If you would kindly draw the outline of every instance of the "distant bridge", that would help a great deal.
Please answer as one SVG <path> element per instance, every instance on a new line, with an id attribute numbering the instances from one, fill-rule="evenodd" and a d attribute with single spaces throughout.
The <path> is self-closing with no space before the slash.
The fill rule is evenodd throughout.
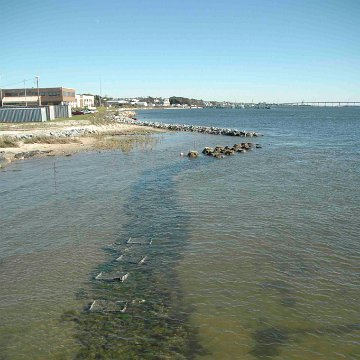
<path id="1" fill-rule="evenodd" d="M 276 105 L 291 106 L 340 106 L 360 106 L 360 101 L 311 101 L 303 101 L 299 102 L 279 103 Z"/>

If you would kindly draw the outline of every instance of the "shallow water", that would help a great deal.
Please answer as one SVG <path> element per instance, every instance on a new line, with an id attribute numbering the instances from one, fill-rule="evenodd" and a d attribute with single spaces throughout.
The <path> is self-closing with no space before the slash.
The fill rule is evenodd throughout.
<path id="1" fill-rule="evenodd" d="M 143 111 L 138 114 L 141 119 L 231 127 L 263 133 L 265 137 L 250 139 L 262 144 L 263 148 L 219 160 L 203 157 L 193 161 L 179 156 L 180 152 L 215 145 L 234 145 L 236 138 L 184 133 L 159 135 L 155 144 L 137 148 L 126 154 L 119 151 L 85 153 L 68 158 L 49 158 L 19 162 L 0 172 L 1 211 L 0 216 L 0 257 L 2 273 L 0 280 L 0 347 L 4 359 L 49 358 L 87 358 L 99 352 L 93 344 L 98 344 L 104 357 L 155 358 L 160 354 L 173 358 L 224 359 L 355 359 L 359 358 L 359 243 L 360 125 L 360 110 L 355 108 L 291 108 L 264 110 L 205 110 Z M 93 316 L 86 311 L 88 304 L 99 296 L 111 299 L 135 300 L 124 319 L 122 314 L 108 317 Z M 135 252 L 149 257 L 144 267 L 115 263 L 114 259 L 127 248 L 126 241 L 130 236 L 134 238 L 153 239 L 153 246 Z M 131 274 L 124 284 L 99 285 L 94 279 L 99 270 L 121 269 Z M 77 321 L 64 321 L 64 315 L 75 314 Z M 114 242 L 118 245 L 105 249 Z M 142 306 L 138 300 L 147 300 Z"/>

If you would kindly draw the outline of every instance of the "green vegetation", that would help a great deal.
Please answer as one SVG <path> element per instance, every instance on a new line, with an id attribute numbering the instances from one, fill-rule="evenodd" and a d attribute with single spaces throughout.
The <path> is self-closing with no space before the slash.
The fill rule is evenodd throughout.
<path id="1" fill-rule="evenodd" d="M 170 97 L 169 100 L 171 105 L 180 105 L 197 106 L 204 106 L 204 101 L 202 100 L 192 99 L 183 97 L 179 97 L 173 96 L 174 97 Z"/>
<path id="2" fill-rule="evenodd" d="M 63 314 L 62 321 L 71 321 L 76 324 L 77 332 L 76 338 L 81 347 L 75 359 L 174 359 L 182 360 L 193 359 L 198 354 L 203 352 L 196 342 L 197 334 L 189 323 L 186 314 L 190 311 L 184 306 L 175 275 L 171 268 L 173 264 L 169 264 L 161 269 L 157 266 L 148 265 L 142 269 L 136 264 L 130 270 L 132 278 L 124 283 L 107 283 L 94 280 L 92 294 L 82 294 L 82 297 L 92 298 L 125 299 L 129 302 L 126 313 L 111 313 L 91 312 L 86 309 L 82 312 L 69 311 Z M 112 263 L 102 264 L 98 271 L 113 271 L 119 265 Z"/>
<path id="3" fill-rule="evenodd" d="M 179 205 L 174 196 L 175 184 L 172 179 L 182 168 L 175 169 L 172 165 L 167 168 L 160 168 L 161 176 L 152 176 L 160 170 L 146 171 L 135 183 L 128 202 L 124 204 L 125 214 L 129 216 L 129 222 L 125 225 L 117 242 L 103 249 L 109 254 L 106 262 L 100 264 L 92 273 L 91 286 L 78 290 L 77 299 L 84 299 L 84 310 L 79 312 L 70 311 L 63 313 L 62 321 L 70 321 L 74 323 L 76 340 L 80 348 L 74 359 L 108 359 L 155 360 L 159 359 L 190 360 L 206 353 L 199 343 L 197 330 L 190 321 L 193 306 L 184 300 L 184 296 L 176 269 L 177 262 L 181 259 L 182 250 L 187 240 L 186 225 L 190 218 L 183 212 L 181 217 L 168 216 L 179 212 Z M 89 311 L 92 300 L 119 301 L 127 302 L 126 312 Z M 127 281 L 102 281 L 95 278 L 100 272 L 111 274 L 128 273 Z M 122 240 L 128 239 L 130 234 L 138 240 L 154 240 L 154 244 L 132 245 Z M 129 256 L 129 260 L 115 261 L 120 253 Z M 131 259 L 139 259 L 146 254 L 149 259 L 142 264 Z M 162 204 L 158 208 L 155 204 Z"/>
<path id="4" fill-rule="evenodd" d="M 108 124 L 112 122 L 111 120 L 105 118 L 105 116 L 109 113 L 105 107 L 97 108 L 98 112 L 91 114 L 77 115 L 73 115 L 72 118 L 68 118 L 66 119 L 62 118 L 61 120 L 60 119 L 56 119 L 56 121 L 60 121 L 69 120 L 85 120 L 89 121 L 92 125 L 103 125 Z"/>
<path id="5" fill-rule="evenodd" d="M 106 108 L 104 107 L 100 107 L 102 108 L 98 108 L 98 112 L 91 114 L 78 115 L 74 115 L 70 118 L 58 118 L 47 123 L 61 122 L 74 120 L 78 121 L 79 120 L 87 120 L 91 122 L 92 123 L 101 120 L 103 120 L 105 115 L 106 115 Z"/>
<path id="6" fill-rule="evenodd" d="M 119 149 L 124 152 L 130 152 L 133 148 L 142 146 L 147 148 L 151 148 L 156 140 L 154 137 L 143 136 L 121 135 L 96 135 L 95 137 L 96 141 L 94 147 L 98 149 L 113 150 Z"/>
<path id="7" fill-rule="evenodd" d="M 45 144 L 62 144 L 75 143 L 79 143 L 80 141 L 79 139 L 72 137 L 60 137 L 40 136 L 33 136 L 35 137 L 28 138 L 23 140 L 24 144 L 32 144 L 36 143 Z"/>
<path id="8" fill-rule="evenodd" d="M 18 140 L 12 137 L 8 136 L 0 136 L 0 148 L 17 147 L 18 147 Z"/>

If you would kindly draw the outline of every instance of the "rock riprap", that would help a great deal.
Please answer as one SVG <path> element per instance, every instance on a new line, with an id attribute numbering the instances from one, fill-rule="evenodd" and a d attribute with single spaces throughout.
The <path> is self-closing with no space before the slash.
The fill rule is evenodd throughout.
<path id="1" fill-rule="evenodd" d="M 22 152 L 15 154 L 14 157 L 16 159 L 27 159 L 35 156 L 42 155 L 50 154 L 53 151 L 49 150 L 44 151 L 36 150 L 31 150 L 33 151 Z"/>
<path id="2" fill-rule="evenodd" d="M 199 154 L 198 153 L 197 151 L 193 150 L 189 151 L 189 152 L 187 156 L 190 158 L 197 158 Z"/>
<path id="3" fill-rule="evenodd" d="M 254 148 L 261 148 L 261 144 L 255 144 L 248 142 L 246 143 L 241 143 L 235 144 L 231 147 L 227 146 L 217 146 L 213 148 L 211 147 L 205 147 L 202 151 L 203 154 L 209 156 L 217 158 L 223 158 L 226 156 L 230 156 L 235 154 L 236 153 L 244 153 L 253 149 Z"/>
<path id="4" fill-rule="evenodd" d="M 132 124 L 141 126 L 145 126 L 154 128 L 174 131 L 191 132 L 195 132 L 207 134 L 218 135 L 236 136 L 245 137 L 257 137 L 262 135 L 252 131 L 241 131 L 236 129 L 232 129 L 215 127 L 210 127 L 194 125 L 178 124 L 170 124 L 158 122 L 140 121 L 134 118 L 123 117 L 115 115 L 112 115 L 112 120 L 128 124 Z"/>

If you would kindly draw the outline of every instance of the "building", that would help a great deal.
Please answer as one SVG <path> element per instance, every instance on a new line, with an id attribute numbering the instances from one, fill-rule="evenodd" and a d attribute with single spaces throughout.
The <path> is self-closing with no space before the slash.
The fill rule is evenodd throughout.
<path id="1" fill-rule="evenodd" d="M 66 105 L 71 104 L 75 102 L 75 90 L 71 88 L 56 87 L 54 88 L 34 88 L 6 89 L 2 89 L 2 95 L 3 99 L 2 103 L 5 105 L 7 102 L 7 98 L 11 98 L 11 104 L 18 103 L 22 105 L 26 105 L 28 98 L 32 100 L 36 97 L 37 99 L 39 95 L 39 101 L 38 105 Z M 17 100 L 13 98 L 18 98 L 18 102 Z"/>
<path id="2" fill-rule="evenodd" d="M 38 106 L 39 104 L 39 100 L 37 96 L 22 96 L 20 97 L 6 97 L 2 99 L 2 102 L 0 102 L 0 107 L 2 106 L 6 107 L 13 106 Z"/>
<path id="3" fill-rule="evenodd" d="M 148 103 L 144 101 L 137 101 L 137 102 L 133 104 L 140 107 L 147 107 L 148 105 Z"/>
<path id="4" fill-rule="evenodd" d="M 123 106 L 130 105 L 130 102 L 128 100 L 120 99 L 115 99 L 111 100 L 106 100 L 105 102 L 106 106 L 110 106 L 108 107 L 115 106 Z"/>
<path id="5" fill-rule="evenodd" d="M 170 106 L 170 102 L 169 98 L 164 98 L 163 101 L 163 106 L 166 107 Z"/>
<path id="6" fill-rule="evenodd" d="M 75 96 L 75 101 L 72 105 L 73 107 L 80 108 L 90 108 L 95 106 L 95 98 L 93 95 L 77 94 Z"/>

